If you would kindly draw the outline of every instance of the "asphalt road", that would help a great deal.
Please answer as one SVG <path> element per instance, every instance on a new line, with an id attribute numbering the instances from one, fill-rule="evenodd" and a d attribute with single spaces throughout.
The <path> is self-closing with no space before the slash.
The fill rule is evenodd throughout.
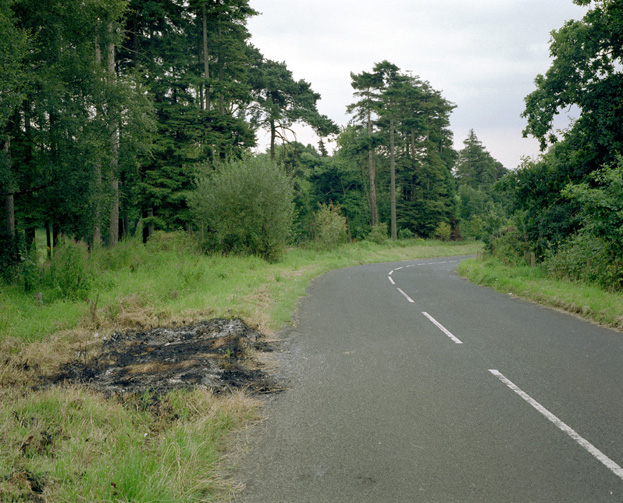
<path id="1" fill-rule="evenodd" d="M 246 503 L 515 502 L 623 502 L 623 334 L 468 283 L 454 273 L 459 257 L 366 266 L 335 271 L 315 281 L 301 305 L 297 327 L 290 333 L 280 368 L 290 379 L 290 388 L 268 404 L 268 419 L 254 430 L 251 449 L 239 468 L 238 477 L 247 486 L 238 500 Z"/>

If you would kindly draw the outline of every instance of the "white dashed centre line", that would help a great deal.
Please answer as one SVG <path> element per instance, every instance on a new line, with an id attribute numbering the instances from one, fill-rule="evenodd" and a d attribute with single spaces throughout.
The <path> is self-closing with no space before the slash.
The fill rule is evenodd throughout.
<path id="1" fill-rule="evenodd" d="M 425 316 L 434 324 L 445 334 L 454 342 L 457 344 L 463 344 L 463 342 L 455 336 L 448 330 L 430 315 L 426 312 L 421 313 Z"/>
<path id="2" fill-rule="evenodd" d="M 558 428 L 574 440 L 604 465 L 617 476 L 623 480 L 623 469 L 615 462 L 608 457 L 588 441 L 581 436 L 574 430 L 522 390 L 497 370 L 491 369 L 488 371 L 495 376 L 503 383 L 544 416 Z"/>
<path id="3" fill-rule="evenodd" d="M 392 285 L 395 285 L 395 283 L 391 276 L 388 276 L 388 278 Z"/>
<path id="4" fill-rule="evenodd" d="M 409 297 L 402 289 L 398 288 L 397 289 L 410 303 L 414 303 L 414 300 Z"/>

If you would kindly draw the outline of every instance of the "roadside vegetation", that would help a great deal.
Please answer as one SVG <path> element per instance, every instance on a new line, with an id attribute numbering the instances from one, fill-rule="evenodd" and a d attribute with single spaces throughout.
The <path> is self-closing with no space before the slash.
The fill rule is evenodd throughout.
<path id="1" fill-rule="evenodd" d="M 526 107 L 523 115 L 527 120 L 526 135 L 531 135 L 540 141 L 543 153 L 536 159 L 525 159 L 522 165 L 502 178 L 494 188 L 505 203 L 501 218 L 481 236 L 486 243 L 485 259 L 463 263 L 459 269 L 471 280 L 573 312 L 610 327 L 623 329 L 623 157 L 623 129 L 621 72 L 623 15 L 616 2 L 575 0 L 576 4 L 588 7 L 583 19 L 571 21 L 552 33 L 550 48 L 552 63 L 547 72 L 535 79 L 535 90 L 526 97 Z M 553 120 L 557 113 L 574 109 L 575 119 L 566 130 L 556 130 Z"/>
<path id="2" fill-rule="evenodd" d="M 3 284 L 0 294 L 0 347 L 3 357 L 0 363 L 0 500 L 177 502 L 225 500 L 235 489 L 223 468 L 222 459 L 233 432 L 258 417 L 258 400 L 243 393 L 215 395 L 206 390 L 176 391 L 163 396 L 145 395 L 108 396 L 77 386 L 37 389 L 41 378 L 77 356 L 88 353 L 114 331 L 186 323 L 217 317 L 239 317 L 273 337 L 282 328 L 292 323 L 296 305 L 312 279 L 332 269 L 367 263 L 478 253 L 480 243 L 409 240 L 333 244 L 325 251 L 318 245 L 285 249 L 279 263 L 252 256 L 205 254 L 194 237 L 181 233 L 156 233 L 146 246 L 139 239 L 122 241 L 114 250 L 99 249 L 89 253 L 84 245 L 67 239 L 59 245 L 50 261 L 43 256 L 30 268 L 29 290 L 24 289 L 24 278 L 14 285 Z"/>
<path id="3" fill-rule="evenodd" d="M 465 260 L 458 265 L 458 273 L 474 283 L 493 288 L 500 292 L 514 295 L 546 306 L 563 310 L 608 327 L 623 331 L 623 292 L 605 289 L 598 284 L 560 279 L 552 276 L 544 266 L 540 265 L 533 267 L 529 264 L 519 265 L 509 265 L 498 258 L 490 256 Z"/>

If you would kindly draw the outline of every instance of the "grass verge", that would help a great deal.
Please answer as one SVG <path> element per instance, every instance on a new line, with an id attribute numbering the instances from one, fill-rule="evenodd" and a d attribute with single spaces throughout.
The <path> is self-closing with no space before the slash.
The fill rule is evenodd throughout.
<path id="1" fill-rule="evenodd" d="M 606 291 L 598 286 L 553 279 L 547 275 L 540 267 L 520 266 L 507 266 L 497 259 L 492 257 L 470 259 L 459 264 L 458 271 L 465 278 L 477 284 L 490 287 L 504 293 L 511 293 L 525 299 L 550 307 L 561 309 L 586 319 L 617 330 L 623 330 L 623 293 Z"/>
<path id="2" fill-rule="evenodd" d="M 220 461 L 231 432 L 257 417 L 258 402 L 247 396 L 216 397 L 205 391 L 171 393 L 164 397 L 136 396 L 112 398 L 77 387 L 36 390 L 37 379 L 75 357 L 96 349 L 102 338 L 114 330 L 151 327 L 218 317 L 239 317 L 269 335 L 292 323 L 297 303 L 313 279 L 333 269 L 363 264 L 478 253 L 482 247 L 477 243 L 447 243 L 410 240 L 380 245 L 363 241 L 324 252 L 290 248 L 281 262 L 270 264 L 255 257 L 207 256 L 199 253 L 181 236 L 162 236 L 146 247 L 137 242 L 122 242 L 114 251 L 97 251 L 88 265 L 92 272 L 76 271 L 84 277 L 79 296 L 60 297 L 57 289 L 42 282 L 36 291 L 24 292 L 21 286 L 3 287 L 0 296 L 0 418 L 0 501 L 94 501 L 111 502 L 226 501 L 233 488 L 224 479 Z"/>

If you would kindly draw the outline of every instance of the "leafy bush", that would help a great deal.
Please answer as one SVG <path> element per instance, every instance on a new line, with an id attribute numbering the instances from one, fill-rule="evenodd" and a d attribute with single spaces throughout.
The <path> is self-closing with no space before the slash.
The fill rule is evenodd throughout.
<path id="1" fill-rule="evenodd" d="M 547 258 L 544 263 L 550 275 L 556 278 L 597 284 L 603 287 L 611 289 L 620 289 L 623 285 L 623 265 L 620 261 L 614 260 L 608 245 L 604 240 L 587 232 L 580 232 L 570 238 L 557 249 L 556 253 Z"/>
<path id="2" fill-rule="evenodd" d="M 273 164 L 267 156 L 258 156 L 225 163 L 214 171 L 199 178 L 196 189 L 189 197 L 189 204 L 193 213 L 195 223 L 202 231 L 206 248 L 213 249 L 227 253 L 234 252 L 254 254 L 271 261 L 277 260 L 283 252 L 290 236 L 294 214 L 293 193 L 292 182 L 282 170 Z"/>
<path id="3" fill-rule="evenodd" d="M 43 281 L 46 286 L 54 290 L 58 297 L 68 299 L 76 299 L 85 298 L 92 288 L 95 276 L 86 243 L 77 242 L 64 237 L 55 248 L 53 256 L 43 276 Z"/>
<path id="4" fill-rule="evenodd" d="M 407 228 L 400 228 L 398 232 L 398 238 L 401 240 L 406 240 L 413 239 L 415 236 L 414 232 Z"/>
<path id="5" fill-rule="evenodd" d="M 583 226 L 591 235 L 600 237 L 610 250 L 613 256 L 619 260 L 623 260 L 623 158 L 619 158 L 617 166 L 600 170 L 591 175 L 596 188 L 587 182 L 577 184 L 569 183 L 561 193 L 567 198 L 578 203 L 582 209 L 582 220 Z"/>
<path id="6" fill-rule="evenodd" d="M 514 227 L 499 229 L 497 235 L 491 237 L 487 247 L 489 251 L 507 265 L 526 265 L 530 260 L 531 247 L 526 235 Z"/>
<path id="7" fill-rule="evenodd" d="M 443 241 L 449 241 L 452 234 L 452 230 L 450 224 L 446 222 L 441 222 L 437 227 L 434 234 L 434 237 Z"/>
<path id="8" fill-rule="evenodd" d="M 319 208 L 314 214 L 312 226 L 312 233 L 316 246 L 321 249 L 331 249 L 347 241 L 347 225 L 346 218 L 342 215 L 340 205 L 328 204 L 320 204 Z"/>
<path id="9" fill-rule="evenodd" d="M 366 239 L 372 242 L 379 244 L 384 244 L 388 237 L 388 227 L 387 223 L 381 223 L 376 226 L 374 226 L 368 235 Z"/>

